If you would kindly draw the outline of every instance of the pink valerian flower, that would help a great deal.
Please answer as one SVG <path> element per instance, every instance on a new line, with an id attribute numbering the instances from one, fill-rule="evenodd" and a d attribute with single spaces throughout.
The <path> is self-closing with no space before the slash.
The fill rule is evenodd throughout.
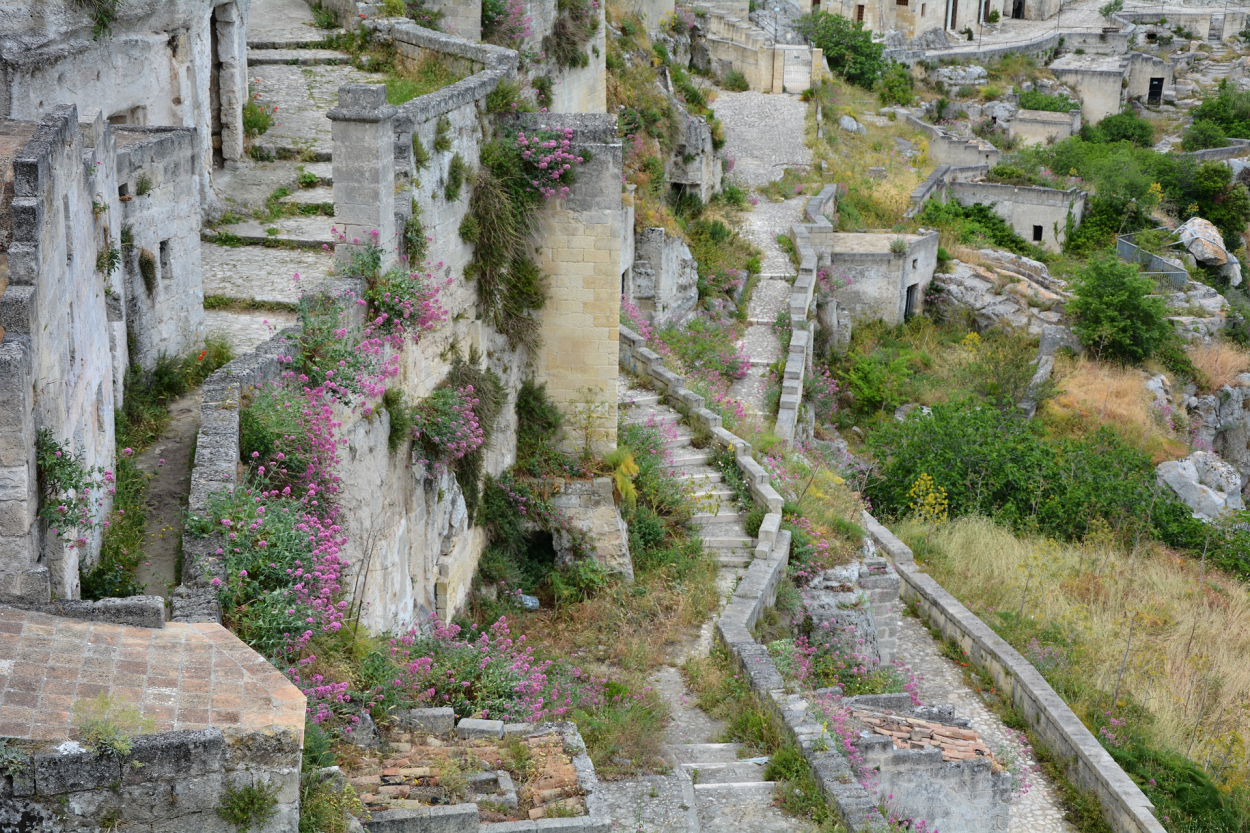
<path id="1" fill-rule="evenodd" d="M 562 130 L 536 132 L 528 136 L 522 131 L 517 134 L 515 143 L 521 154 L 532 187 L 544 198 L 564 198 L 568 196 L 574 164 L 582 164 L 585 158 L 572 150 L 573 129 L 566 128 Z"/>

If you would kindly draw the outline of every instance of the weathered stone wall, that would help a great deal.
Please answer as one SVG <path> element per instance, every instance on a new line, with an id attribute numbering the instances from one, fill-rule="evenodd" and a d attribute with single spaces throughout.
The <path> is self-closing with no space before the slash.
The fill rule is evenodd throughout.
<path id="1" fill-rule="evenodd" d="M 916 285 L 914 313 L 921 312 L 924 292 L 935 271 L 938 242 L 937 231 L 914 235 L 874 234 L 833 234 L 830 247 L 826 250 L 818 250 L 823 260 L 827 253 L 830 267 L 836 276 L 847 275 L 851 284 L 835 292 L 836 299 L 852 320 L 877 319 L 891 323 L 900 323 L 904 318 L 908 288 Z M 907 243 L 906 251 L 899 253 L 887 251 L 890 241 L 900 238 Z"/>
<path id="2" fill-rule="evenodd" d="M 1122 98 L 1125 71 L 1121 59 L 1113 57 L 1066 55 L 1052 63 L 1051 69 L 1056 78 L 1076 90 L 1081 97 L 1081 112 L 1084 119 L 1091 124 L 1096 124 L 1104 118 L 1119 112 Z"/>
<path id="3" fill-rule="evenodd" d="M 1068 114 L 1028 110 L 1019 110 L 1008 124 L 1009 134 L 1025 145 L 1044 144 L 1060 141 L 1079 132 L 1081 124 L 1079 112 Z"/>
<path id="4" fill-rule="evenodd" d="M 677 237 L 670 237 L 663 228 L 644 228 L 633 235 L 634 249 L 633 268 L 629 274 L 623 294 L 642 311 L 647 320 L 661 328 L 680 324 L 689 318 L 698 304 L 697 265 L 684 241 Z"/>
<path id="5" fill-rule="evenodd" d="M 940 166 L 964 166 L 985 165 L 992 167 L 997 164 L 1002 155 L 999 150 L 983 140 L 959 138 L 912 115 L 908 115 L 907 120 L 910 125 L 927 133 L 930 159 Z"/>
<path id="6" fill-rule="evenodd" d="M 6 379 L 17 395 L 0 397 L 0 422 L 9 427 L 0 470 L 0 571 L 6 592 L 38 599 L 79 597 L 79 564 L 92 565 L 99 550 L 99 532 L 86 534 L 82 548 L 68 547 L 36 522 L 38 503 L 34 450 L 36 432 L 46 429 L 88 467 L 111 467 L 114 450 L 113 409 L 120 404 L 114 367 L 125 358 L 113 354 L 119 346 L 115 326 L 120 322 L 122 289 L 117 271 L 108 277 L 97 271 L 97 257 L 120 244 L 111 132 L 100 118 L 80 128 L 75 107 L 60 107 L 43 119 L 13 159 L 13 196 L 10 208 L 11 241 L 7 252 L 7 289 L 0 298 L 0 311 Z M 108 511 L 110 501 L 106 495 L 97 517 Z"/>
<path id="7" fill-rule="evenodd" d="M 94 39 L 89 11 L 71 0 L 49 0 L 40 4 L 40 14 L 27 14 L 27 4 L 10 4 L 0 12 L 0 117 L 37 120 L 62 103 L 101 109 L 107 121 L 122 124 L 198 127 L 201 197 L 211 199 L 208 181 L 216 149 L 222 160 L 237 160 L 243 157 L 241 110 L 247 94 L 245 23 L 249 0 L 131 0 L 118 6 L 118 16 L 109 34 Z"/>
<path id="8" fill-rule="evenodd" d="M 204 316 L 200 243 L 199 178 L 199 146 L 195 131 L 187 128 L 150 128 L 116 127 L 118 188 L 129 198 L 121 202 L 123 222 L 134 242 L 123 249 L 127 328 L 132 336 L 130 361 L 150 370 L 160 355 L 181 356 L 204 341 Z M 140 261 L 149 262 L 153 278 L 150 289 Z"/>
<path id="9" fill-rule="evenodd" d="M 1144 102 L 1148 96 L 1151 78 L 1162 78 L 1164 89 L 1174 85 L 1174 69 L 1171 62 L 1159 57 L 1138 52 L 1130 52 L 1128 56 L 1128 64 L 1125 77 L 1128 85 L 1124 88 L 1125 99 L 1137 99 Z"/>
<path id="10" fill-rule="evenodd" d="M 567 520 L 571 528 L 588 533 L 594 542 L 594 549 L 591 557 L 603 567 L 606 572 L 621 576 L 627 581 L 633 581 L 634 574 L 629 548 L 627 527 L 615 502 L 613 479 L 608 477 L 597 477 L 590 480 L 567 480 L 560 478 L 549 480 L 544 485 L 551 490 L 551 503 Z M 571 535 L 558 529 L 554 534 L 554 545 L 557 555 L 557 566 L 564 566 L 572 562 Z"/>
<path id="11" fill-rule="evenodd" d="M 1035 243 L 1051 251 L 1059 252 L 1066 237 L 1067 224 L 1070 216 L 1073 230 L 1080 225 L 1085 208 L 1087 194 L 1075 188 L 1064 191 L 1046 188 L 1014 186 L 982 182 L 957 182 L 949 185 L 948 194 L 961 204 L 966 206 L 978 203 L 990 205 L 1024 240 Z M 1037 226 L 1041 227 L 1041 240 L 1037 239 Z"/>
<path id="12" fill-rule="evenodd" d="M 538 264 L 549 277 L 549 298 L 542 315 L 542 345 L 534 361 L 537 379 L 546 382 L 549 395 L 565 411 L 585 400 L 602 412 L 602 429 L 592 448 L 599 455 L 615 447 L 622 218 L 622 151 L 614 117 L 605 115 L 529 114 L 521 122 L 528 129 L 573 129 L 572 145 L 590 152 L 591 158 L 577 169 L 577 180 L 566 199 L 549 201 L 539 210 L 536 236 L 539 243 Z"/>

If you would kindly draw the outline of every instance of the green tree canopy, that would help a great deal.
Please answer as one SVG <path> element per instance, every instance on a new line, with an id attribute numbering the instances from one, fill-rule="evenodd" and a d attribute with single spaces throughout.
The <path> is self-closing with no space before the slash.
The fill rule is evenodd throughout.
<path id="1" fill-rule="evenodd" d="M 1151 280 L 1140 275 L 1136 266 L 1119 261 L 1114 255 L 1104 254 L 1096 257 L 1080 272 L 1072 284 L 1075 296 L 1068 304 L 1068 312 L 1074 319 L 1073 330 L 1083 343 L 1102 358 L 1118 359 L 1138 363 L 1150 357 L 1171 335 L 1165 316 L 1165 304 L 1162 298 L 1151 296 L 1155 286 Z"/>
<path id="2" fill-rule="evenodd" d="M 886 64 L 882 57 L 883 45 L 873 42 L 871 32 L 864 29 L 862 23 L 851 21 L 843 16 L 822 11 L 817 11 L 798 20 L 796 26 L 797 31 L 813 45 L 822 50 L 830 70 L 852 83 L 871 90 L 885 70 Z"/>

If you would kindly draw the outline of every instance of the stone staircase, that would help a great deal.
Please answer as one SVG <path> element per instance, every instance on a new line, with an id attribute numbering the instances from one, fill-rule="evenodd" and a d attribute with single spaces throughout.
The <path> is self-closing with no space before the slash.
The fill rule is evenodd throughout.
<path id="1" fill-rule="evenodd" d="M 754 539 L 748 535 L 743 525 L 744 514 L 737 509 L 732 492 L 724 483 L 723 475 L 713 462 L 710 449 L 700 449 L 693 446 L 694 434 L 687 426 L 680 424 L 680 414 L 661 402 L 657 393 L 631 388 L 626 380 L 621 381 L 622 420 L 626 425 L 639 424 L 657 427 L 664 438 L 665 454 L 665 469 L 684 484 L 697 508 L 692 520 L 699 528 L 705 548 L 713 552 L 723 569 L 742 571 L 753 558 Z"/>

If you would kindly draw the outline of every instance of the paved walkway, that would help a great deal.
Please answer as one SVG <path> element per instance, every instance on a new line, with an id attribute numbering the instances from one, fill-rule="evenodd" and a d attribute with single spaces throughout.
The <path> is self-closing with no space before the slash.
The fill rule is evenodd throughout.
<path id="1" fill-rule="evenodd" d="M 948 704 L 954 706 L 958 717 L 968 718 L 985 743 L 1000 760 L 1007 762 L 1017 780 L 1018 790 L 1011 804 L 1009 833 L 1075 833 L 1075 828 L 1065 821 L 1057 792 L 1041 772 L 1024 735 L 1008 728 L 988 707 L 981 696 L 966 685 L 962 669 L 940 653 L 938 643 L 916 618 L 904 615 L 901 620 L 897 646 L 898 656 L 917 676 L 919 697 L 926 704 Z"/>

